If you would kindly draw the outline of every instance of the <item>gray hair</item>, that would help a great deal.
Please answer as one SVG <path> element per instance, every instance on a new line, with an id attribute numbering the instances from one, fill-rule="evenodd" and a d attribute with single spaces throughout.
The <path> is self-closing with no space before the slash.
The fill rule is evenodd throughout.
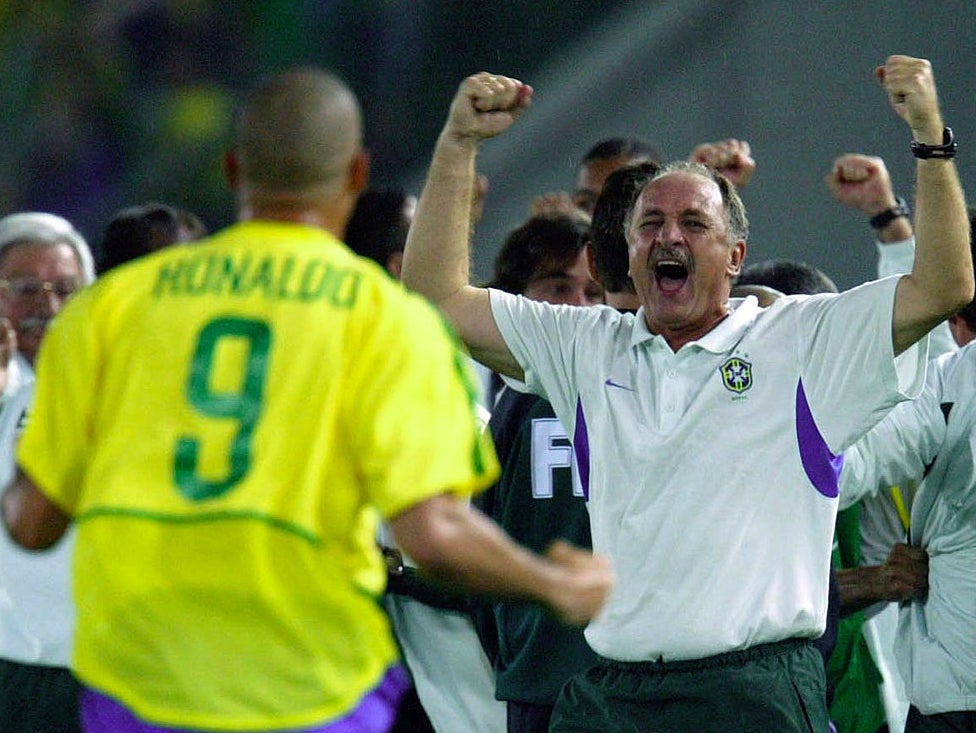
<path id="1" fill-rule="evenodd" d="M 654 175 L 647 179 L 631 201 L 623 222 L 625 234 L 629 228 L 639 196 L 648 185 L 670 174 L 677 172 L 685 172 L 697 175 L 714 182 L 720 190 L 723 208 L 727 223 L 730 245 L 740 239 L 748 239 L 749 225 L 744 205 L 735 187 L 724 175 L 712 168 L 697 162 L 680 160 L 662 165 Z"/>
<path id="2" fill-rule="evenodd" d="M 79 262 L 83 280 L 86 285 L 92 283 L 95 278 L 94 260 L 90 249 L 85 239 L 68 220 L 54 214 L 39 212 L 20 212 L 0 218 L 0 261 L 4 257 L 7 250 L 14 245 L 26 243 L 37 243 L 54 245 L 63 243 L 73 247 Z"/>

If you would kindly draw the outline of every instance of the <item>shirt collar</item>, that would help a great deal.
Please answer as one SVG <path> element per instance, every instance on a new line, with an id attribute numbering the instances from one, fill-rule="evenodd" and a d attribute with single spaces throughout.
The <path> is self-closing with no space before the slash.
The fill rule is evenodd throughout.
<path id="1" fill-rule="evenodd" d="M 749 328 L 760 310 L 757 298 L 751 295 L 744 298 L 733 298 L 729 299 L 730 314 L 700 338 L 689 343 L 702 349 L 715 353 L 723 353 L 731 349 L 740 339 L 743 332 Z M 649 332 L 644 314 L 644 308 L 642 305 L 636 314 L 631 339 L 631 348 L 637 347 L 645 342 L 657 340 L 663 345 L 667 346 L 663 337 Z"/>

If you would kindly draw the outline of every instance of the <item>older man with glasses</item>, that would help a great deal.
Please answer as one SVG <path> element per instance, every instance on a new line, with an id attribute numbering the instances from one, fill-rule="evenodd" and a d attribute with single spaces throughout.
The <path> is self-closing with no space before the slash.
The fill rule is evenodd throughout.
<path id="1" fill-rule="evenodd" d="M 87 243 L 68 221 L 55 215 L 36 212 L 11 214 L 0 220 L 0 315 L 9 320 L 17 339 L 16 351 L 29 365 L 33 364 L 41 339 L 48 323 L 72 294 L 94 278 L 93 260 Z"/>
<path id="2" fill-rule="evenodd" d="M 31 553 L 16 546 L 5 532 L 0 532 L 0 730 L 21 733 L 48 731 L 78 731 L 77 684 L 68 669 L 74 614 L 70 598 L 69 571 L 72 541 L 64 541 L 50 554 Z M 67 220 L 51 214 L 25 211 L 0 218 L 0 331 L 0 376 L 3 389 L 0 399 L 0 478 L 5 484 L 13 477 L 15 445 L 26 418 L 33 393 L 33 364 L 48 324 L 73 294 L 95 278 L 92 256 L 84 238 Z"/>

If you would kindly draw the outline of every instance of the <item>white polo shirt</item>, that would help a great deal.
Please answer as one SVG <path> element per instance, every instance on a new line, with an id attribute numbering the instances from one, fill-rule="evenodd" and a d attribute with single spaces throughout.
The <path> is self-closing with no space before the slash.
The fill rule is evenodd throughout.
<path id="1" fill-rule="evenodd" d="M 847 464 L 842 474 L 842 489 L 881 489 L 908 481 L 920 482 L 911 511 L 911 541 L 929 554 L 929 590 L 925 601 L 901 604 L 895 650 L 908 698 L 924 715 L 976 709 L 976 506 L 976 341 L 955 352 L 944 355 L 931 364 L 924 389 L 916 401 L 900 405 L 848 451 Z"/>
<path id="2" fill-rule="evenodd" d="M 917 393 L 924 379 L 925 347 L 915 346 L 895 360 L 891 340 L 895 277 L 835 295 L 792 296 L 760 310 L 754 298 L 733 301 L 734 311 L 712 331 L 674 353 L 663 339 L 648 332 L 642 310 L 635 316 L 608 309 L 553 306 L 492 290 L 491 307 L 502 336 L 525 372 L 527 388 L 549 399 L 574 443 L 590 514 L 594 549 L 611 557 L 617 581 L 605 608 L 586 630 L 587 640 L 601 656 L 625 661 L 694 659 L 793 637 L 817 637 L 825 628 L 829 563 L 842 451 L 900 401 Z"/>
<path id="3" fill-rule="evenodd" d="M 70 568 L 75 531 L 72 525 L 66 535 L 52 548 L 42 552 L 27 550 L 14 543 L 5 530 L 0 529 L 0 657 L 23 664 L 60 667 L 69 667 L 75 614 L 70 587 Z M 26 419 L 34 388 L 33 374 L 28 367 L 25 373 L 29 377 L 6 399 L 0 412 L 0 485 L 6 486 L 15 476 L 15 449 Z"/>

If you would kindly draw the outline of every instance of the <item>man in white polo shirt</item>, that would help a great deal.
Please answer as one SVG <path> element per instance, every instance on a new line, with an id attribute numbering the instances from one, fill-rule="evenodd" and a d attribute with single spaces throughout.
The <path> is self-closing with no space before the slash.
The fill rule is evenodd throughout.
<path id="1" fill-rule="evenodd" d="M 826 731 L 822 662 L 808 642 L 825 629 L 829 557 L 843 451 L 899 401 L 918 393 L 924 377 L 925 349 L 913 346 L 930 328 L 973 298 L 973 278 L 965 204 L 951 156 L 956 148 L 942 121 L 929 62 L 895 55 L 876 72 L 894 109 L 910 126 L 917 163 L 916 260 L 911 274 L 868 284 L 839 295 L 783 298 L 764 310 L 752 299 L 729 301 L 730 286 L 745 257 L 748 224 L 741 201 L 726 179 L 697 163 L 666 166 L 644 186 L 626 221 L 631 276 L 642 305 L 636 316 L 605 308 L 567 309 L 471 286 L 468 281 L 468 210 L 478 145 L 506 129 L 529 104 L 533 90 L 515 79 L 481 73 L 462 81 L 438 142 L 404 257 L 403 281 L 440 305 L 479 360 L 549 399 L 575 446 L 591 519 L 594 548 L 610 555 L 619 581 L 603 611 L 586 629 L 586 638 L 606 662 L 568 683 L 556 705 L 551 731 Z"/>
<path id="2" fill-rule="evenodd" d="M 954 316 L 956 333 L 960 334 L 960 350 L 943 354 L 929 366 L 925 387 L 918 399 L 898 406 L 847 452 L 840 487 L 855 499 L 866 491 L 882 492 L 894 485 L 917 485 L 907 543 L 928 555 L 928 594 L 922 598 L 913 598 L 899 606 L 898 632 L 894 640 L 895 654 L 910 705 L 905 730 L 909 733 L 976 730 L 976 581 L 976 452 L 976 342 L 961 335 L 964 328 L 970 335 L 976 327 L 976 299 Z M 970 225 L 976 224 L 976 209 L 970 209 Z"/>

